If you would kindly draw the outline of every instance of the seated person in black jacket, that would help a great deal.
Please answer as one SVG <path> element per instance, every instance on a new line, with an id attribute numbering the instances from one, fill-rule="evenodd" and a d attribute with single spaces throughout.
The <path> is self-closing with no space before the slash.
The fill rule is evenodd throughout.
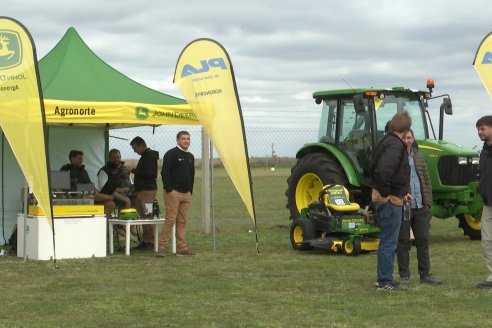
<path id="1" fill-rule="evenodd" d="M 127 208 L 131 207 L 131 201 L 129 197 L 130 189 L 132 186 L 132 182 L 130 178 L 130 170 L 121 160 L 121 155 L 119 149 L 111 149 L 109 153 L 109 160 L 106 165 L 101 168 L 97 174 L 100 191 L 100 193 L 107 195 L 112 195 L 116 204 L 120 208 Z"/>
<path id="2" fill-rule="evenodd" d="M 61 167 L 60 171 L 69 171 L 71 180 L 71 189 L 75 191 L 77 188 L 77 184 L 83 184 L 92 183 L 87 171 L 85 169 L 85 165 L 83 165 L 83 152 L 78 150 L 70 150 L 69 157 L 70 163 L 66 164 Z M 112 215 L 111 214 L 115 207 L 115 204 L 113 200 L 113 196 L 100 193 L 96 190 L 94 198 L 95 202 L 103 204 L 105 209 L 105 213 L 108 218 Z"/>
<path id="3" fill-rule="evenodd" d="M 60 171 L 70 171 L 71 186 L 71 190 L 76 191 L 77 188 L 77 184 L 84 184 L 91 183 L 91 181 L 87 171 L 85 169 L 85 165 L 83 165 L 83 152 L 78 150 L 70 150 L 69 157 L 70 163 L 63 165 L 60 169 Z"/>

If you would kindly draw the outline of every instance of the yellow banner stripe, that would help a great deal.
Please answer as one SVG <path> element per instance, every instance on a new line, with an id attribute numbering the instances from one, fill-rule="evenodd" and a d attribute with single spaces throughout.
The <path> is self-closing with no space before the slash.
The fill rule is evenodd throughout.
<path id="1" fill-rule="evenodd" d="M 57 124 L 97 124 L 116 123 L 131 124 L 135 125 L 142 124 L 158 125 L 163 124 L 192 125 L 196 125 L 200 124 L 195 113 L 193 112 L 188 104 L 180 105 L 158 105 L 127 102 L 104 102 L 82 101 L 71 101 L 51 99 L 44 99 L 46 119 L 48 123 Z"/>

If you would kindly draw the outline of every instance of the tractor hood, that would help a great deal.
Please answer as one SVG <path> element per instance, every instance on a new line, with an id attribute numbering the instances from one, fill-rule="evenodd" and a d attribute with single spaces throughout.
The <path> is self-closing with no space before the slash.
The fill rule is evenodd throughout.
<path id="1" fill-rule="evenodd" d="M 464 147 L 447 141 L 441 140 L 426 139 L 424 140 L 416 140 L 419 146 L 419 150 L 423 153 L 432 158 L 446 156 L 454 155 L 458 156 L 475 157 L 479 156 L 479 152 L 468 147 Z"/>

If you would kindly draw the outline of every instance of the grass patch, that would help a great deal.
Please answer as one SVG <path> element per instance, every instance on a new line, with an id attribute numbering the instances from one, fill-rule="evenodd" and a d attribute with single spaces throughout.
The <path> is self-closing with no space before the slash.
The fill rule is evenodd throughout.
<path id="1" fill-rule="evenodd" d="M 431 255 L 432 273 L 445 281 L 441 287 L 422 285 L 418 282 L 415 249 L 411 253 L 411 282 L 409 291 L 401 293 L 376 292 L 373 286 L 376 279 L 376 257 L 366 254 L 353 258 L 321 251 L 297 252 L 290 247 L 288 214 L 284 193 L 289 169 L 268 170 L 259 168 L 253 170 L 254 188 L 261 254 L 256 256 L 252 222 L 224 170 L 215 170 L 215 213 L 217 229 L 217 252 L 212 253 L 212 237 L 201 233 L 200 179 L 198 177 L 190 214 L 187 238 L 191 250 L 198 254 L 191 258 L 166 257 L 157 259 L 151 252 L 133 251 L 129 258 L 122 252 L 102 259 L 58 260 L 59 269 L 54 269 L 51 261 L 27 261 L 11 256 L 0 257 L 0 288 L 2 292 L 0 311 L 0 327 L 110 327 L 121 326 L 144 327 L 419 327 L 459 327 L 492 326 L 492 319 L 487 316 L 491 292 L 479 290 L 474 285 L 487 276 L 480 244 L 463 236 L 456 219 L 432 220 Z M 162 206 L 161 192 L 158 196 Z"/>

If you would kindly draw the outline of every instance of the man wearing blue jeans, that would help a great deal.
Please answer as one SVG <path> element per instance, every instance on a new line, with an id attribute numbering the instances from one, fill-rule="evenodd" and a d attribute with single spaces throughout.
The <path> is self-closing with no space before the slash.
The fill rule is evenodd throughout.
<path id="1" fill-rule="evenodd" d="M 395 114 L 389 123 L 388 133 L 381 139 L 374 149 L 372 163 L 372 178 L 373 182 L 372 197 L 376 214 L 379 218 L 380 230 L 381 228 L 378 253 L 377 274 L 378 290 L 399 291 L 400 289 L 393 279 L 394 260 L 402 217 L 402 207 L 404 199 L 410 191 L 410 171 L 406 147 L 403 141 L 411 126 L 411 118 L 407 112 L 403 111 Z"/>

